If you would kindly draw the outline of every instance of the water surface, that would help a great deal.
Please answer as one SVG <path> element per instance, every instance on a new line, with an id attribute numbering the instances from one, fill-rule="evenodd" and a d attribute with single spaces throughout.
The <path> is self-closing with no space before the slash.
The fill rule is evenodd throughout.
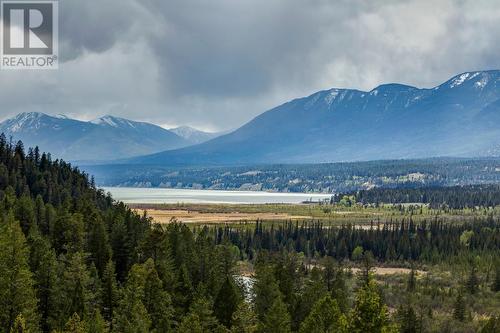
<path id="1" fill-rule="evenodd" d="M 331 198 L 331 194 L 289 193 L 274 193 L 258 191 L 232 191 L 181 189 L 143 188 L 107 187 L 102 187 L 106 192 L 110 192 L 115 200 L 119 200 L 128 203 L 156 204 L 167 203 L 197 203 L 246 204 L 287 203 L 292 204 L 307 201 L 318 201 Z"/>

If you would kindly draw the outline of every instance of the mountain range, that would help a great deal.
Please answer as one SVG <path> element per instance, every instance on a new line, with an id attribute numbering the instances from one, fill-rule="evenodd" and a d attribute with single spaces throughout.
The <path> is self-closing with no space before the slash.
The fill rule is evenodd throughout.
<path id="1" fill-rule="evenodd" d="M 13 118 L 6 120 L 0 124 L 0 129 L 7 137 L 11 137 L 15 140 L 22 140 L 25 146 L 39 146 L 41 150 L 50 152 L 54 157 L 74 161 L 88 161 L 99 162 L 116 159 L 148 154 L 176 148 L 184 147 L 193 144 L 192 140 L 167 129 L 149 123 L 133 121 L 108 115 L 88 122 L 69 118 L 63 115 L 53 116 L 42 113 L 32 112 L 30 113 L 22 113 Z M 204 132 L 191 129 L 200 139 Z"/>
<path id="2" fill-rule="evenodd" d="M 423 89 L 401 84 L 383 84 L 370 91 L 336 88 L 315 93 L 307 97 L 296 99 L 267 111 L 233 132 L 194 146 L 123 160 L 119 163 L 162 165 L 227 165 L 255 163 L 308 163 L 386 159 L 401 159 L 440 156 L 499 156 L 500 149 L 500 70 L 462 73 L 433 88 Z"/>
<path id="3" fill-rule="evenodd" d="M 110 116 L 105 116 L 88 122 L 40 113 L 23 113 L 0 124 L 0 131 L 16 140 L 22 140 L 26 146 L 39 146 L 42 150 L 51 152 L 56 158 L 97 164 L 101 163 L 175 166 L 188 165 L 231 165 L 285 163 L 309 163 L 455 156 L 459 157 L 500 156 L 500 70 L 462 73 L 433 88 L 423 89 L 401 84 L 383 84 L 370 91 L 336 88 L 317 92 L 309 96 L 292 100 L 263 113 L 235 131 L 223 135 L 203 132 L 189 127 L 180 127 L 168 130 L 156 125 Z"/>

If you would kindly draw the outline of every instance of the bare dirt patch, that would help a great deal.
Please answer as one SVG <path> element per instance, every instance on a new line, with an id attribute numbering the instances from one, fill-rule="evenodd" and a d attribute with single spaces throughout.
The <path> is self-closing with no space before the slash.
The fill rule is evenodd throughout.
<path id="1" fill-rule="evenodd" d="M 383 275 L 404 274 L 409 274 L 411 271 L 411 269 L 407 268 L 384 267 L 375 267 L 374 266 L 373 271 L 375 275 Z M 425 271 L 417 270 L 414 272 L 418 275 L 425 275 L 426 273 Z M 352 268 L 353 273 L 357 273 L 361 270 L 358 268 Z"/>

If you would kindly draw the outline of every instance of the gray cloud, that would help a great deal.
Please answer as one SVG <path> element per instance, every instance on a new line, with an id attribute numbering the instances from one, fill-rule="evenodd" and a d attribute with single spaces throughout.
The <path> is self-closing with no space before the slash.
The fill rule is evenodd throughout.
<path id="1" fill-rule="evenodd" d="M 92 1 L 66 0 L 60 2 L 61 55 L 63 62 L 57 72 L 0 72 L 0 96 L 3 107 L 0 116 L 4 118 L 21 111 L 43 111 L 49 113 L 63 113 L 87 119 L 108 113 L 168 125 L 187 124 L 210 129 L 225 129 L 237 127 L 265 110 L 290 99 L 331 87 L 346 87 L 370 90 L 380 83 L 397 82 L 427 87 L 438 84 L 457 73 L 470 70 L 500 68 L 500 36 L 497 32 L 500 19 L 500 4 L 494 1 L 410 0 L 406 1 L 248 0 L 235 1 L 231 0 L 118 0 Z"/>

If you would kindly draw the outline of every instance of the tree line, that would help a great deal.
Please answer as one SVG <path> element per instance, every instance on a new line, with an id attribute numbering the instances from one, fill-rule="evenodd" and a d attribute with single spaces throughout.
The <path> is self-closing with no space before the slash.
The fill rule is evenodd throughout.
<path id="1" fill-rule="evenodd" d="M 444 207 L 454 209 L 459 209 L 481 207 L 495 207 L 500 205 L 500 185 L 491 184 L 485 185 L 474 185 L 462 186 L 440 187 L 406 188 L 377 188 L 371 189 L 339 194 L 333 196 L 333 202 L 340 202 L 345 197 L 353 197 L 355 202 L 363 204 L 376 204 L 374 205 L 387 204 L 416 203 L 428 204 L 432 209 L 439 209 Z"/>
<path id="2" fill-rule="evenodd" d="M 458 224 L 446 223 L 437 218 L 430 221 L 424 221 L 416 223 L 411 220 L 391 221 L 383 223 L 374 221 L 369 225 L 362 226 L 344 225 L 337 227 L 332 227 L 321 222 L 289 222 L 276 225 L 258 221 L 253 229 L 247 228 L 237 228 L 229 226 L 219 227 L 214 231 L 219 242 L 228 239 L 240 249 L 248 259 L 253 259 L 260 250 L 274 251 L 293 251 L 302 253 L 308 258 L 329 256 L 339 260 L 352 260 L 356 248 L 360 247 L 371 252 L 377 260 L 382 262 L 409 261 L 416 261 L 436 263 L 461 254 L 465 252 L 477 252 L 496 253 L 500 247 L 500 221 L 491 215 L 484 218 L 476 217 L 470 221 Z"/>

